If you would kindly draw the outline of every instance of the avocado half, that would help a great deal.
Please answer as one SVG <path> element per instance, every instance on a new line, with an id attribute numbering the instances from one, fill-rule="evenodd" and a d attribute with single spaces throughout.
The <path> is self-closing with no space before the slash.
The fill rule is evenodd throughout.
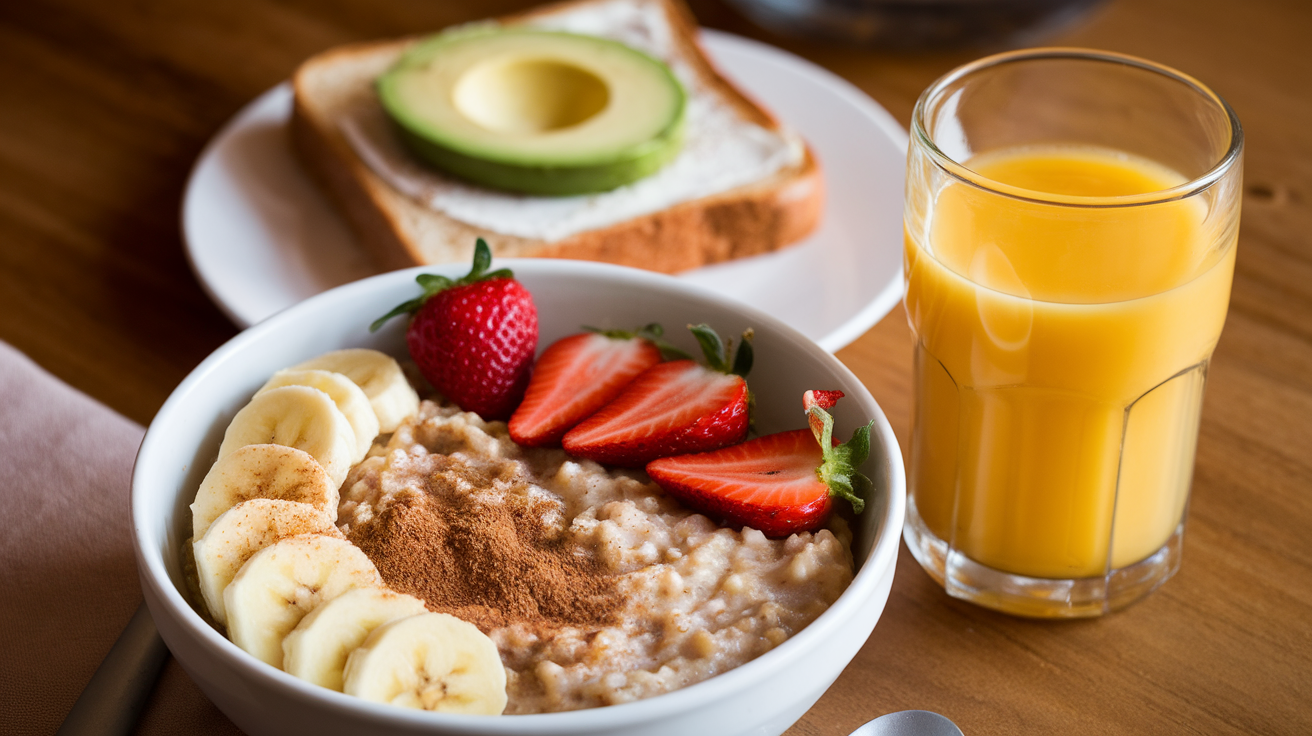
<path id="1" fill-rule="evenodd" d="M 381 104 L 397 125 L 407 146 L 420 158 L 449 173 L 488 187 L 542 195 L 572 195 L 606 191 L 652 174 L 675 157 L 682 145 L 686 93 L 665 64 L 625 45 L 607 39 L 568 33 L 511 28 L 465 30 L 440 34 L 412 46 L 376 83 Z"/>

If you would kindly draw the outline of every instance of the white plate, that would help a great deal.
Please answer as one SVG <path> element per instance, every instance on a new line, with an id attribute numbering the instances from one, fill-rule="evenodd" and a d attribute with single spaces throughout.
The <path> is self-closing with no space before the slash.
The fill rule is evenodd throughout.
<path id="1" fill-rule="evenodd" d="M 906 134 L 894 119 L 860 90 L 827 70 L 777 48 L 721 32 L 703 30 L 701 40 L 722 73 L 807 138 L 821 161 L 827 192 L 825 215 L 816 233 L 802 243 L 779 252 L 682 273 L 681 278 L 713 288 L 781 319 L 832 352 L 850 343 L 891 310 L 901 296 L 902 211 Z M 346 225 L 295 159 L 286 136 L 292 94 L 285 82 L 250 103 L 207 145 L 191 175 L 183 205 L 183 230 L 190 263 L 208 294 L 233 321 L 244 328 L 323 290 L 377 273 Z"/>

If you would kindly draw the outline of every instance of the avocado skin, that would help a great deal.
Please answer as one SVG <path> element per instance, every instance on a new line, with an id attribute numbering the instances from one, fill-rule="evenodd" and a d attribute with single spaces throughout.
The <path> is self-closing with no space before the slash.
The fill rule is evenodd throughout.
<path id="1" fill-rule="evenodd" d="M 468 155 L 444 146 L 410 130 L 398 121 L 392 121 L 403 143 L 418 158 L 444 172 L 478 185 L 504 190 L 544 196 L 569 196 L 605 192 L 636 181 L 654 173 L 675 158 L 682 148 L 684 125 L 681 116 L 677 124 L 667 129 L 659 136 L 630 151 L 626 157 L 601 163 L 578 165 L 553 165 L 549 166 L 505 163 Z"/>
<path id="2" fill-rule="evenodd" d="M 646 58 L 654 64 L 677 91 L 677 109 L 669 125 L 654 137 L 609 156 L 574 162 L 554 160 L 549 163 L 535 163 L 521 156 L 507 157 L 494 151 L 467 152 L 461 141 L 451 140 L 410 116 L 404 105 L 391 90 L 391 79 L 410 65 L 422 63 L 449 42 L 504 33 L 561 36 L 576 36 L 571 33 L 480 26 L 447 31 L 419 42 L 377 80 L 375 86 L 381 103 L 405 147 L 422 162 L 477 185 L 514 192 L 548 196 L 568 196 L 606 192 L 653 174 L 676 157 L 683 147 L 687 100 L 687 92 L 664 63 L 613 40 L 583 35 L 589 42 L 621 46 L 630 53 Z"/>

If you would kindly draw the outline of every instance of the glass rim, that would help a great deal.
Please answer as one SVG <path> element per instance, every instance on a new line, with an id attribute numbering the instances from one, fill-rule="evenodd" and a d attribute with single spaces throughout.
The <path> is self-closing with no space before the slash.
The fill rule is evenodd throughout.
<path id="1" fill-rule="evenodd" d="M 956 68 L 936 80 L 917 99 L 911 118 L 912 144 L 921 146 L 940 169 L 959 181 L 998 195 L 1037 204 L 1084 208 L 1111 208 L 1141 206 L 1181 200 L 1205 191 L 1227 174 L 1240 159 L 1244 141 L 1242 126 L 1234 110 L 1220 95 L 1193 77 L 1170 67 L 1127 54 L 1071 47 L 1044 47 L 1006 52 L 985 57 Z M 1111 63 L 1136 67 L 1182 83 L 1209 100 L 1224 112 L 1230 128 L 1229 146 L 1217 162 L 1203 174 L 1171 188 L 1130 195 L 1107 196 L 1050 195 L 1050 197 L 1026 196 L 1019 191 L 1042 196 L 1046 193 L 1006 185 L 975 172 L 942 151 L 933 140 L 926 129 L 924 118 L 929 103 L 938 98 L 948 86 L 967 76 L 990 68 L 1012 63 L 1045 59 L 1065 59 Z"/>

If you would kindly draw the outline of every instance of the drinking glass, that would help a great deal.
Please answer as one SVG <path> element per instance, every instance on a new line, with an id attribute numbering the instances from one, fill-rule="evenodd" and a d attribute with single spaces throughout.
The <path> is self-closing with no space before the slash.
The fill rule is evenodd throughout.
<path id="1" fill-rule="evenodd" d="M 1204 84 L 1175 70 L 1129 56 L 1078 49 L 1031 49 L 988 57 L 948 73 L 922 94 L 913 112 L 905 207 L 905 306 L 915 338 L 915 386 L 906 541 L 920 564 L 953 595 L 1000 611 L 1035 617 L 1096 617 L 1148 595 L 1178 570 L 1206 371 L 1227 312 L 1240 212 L 1243 132 L 1231 108 Z"/>
<path id="2" fill-rule="evenodd" d="M 810 37 L 892 48 L 910 49 L 992 44 L 1027 45 L 1042 36 L 1051 34 L 1082 19 L 1105 0 L 728 0 L 732 5 L 753 21 L 774 32 L 795 37 Z"/>

